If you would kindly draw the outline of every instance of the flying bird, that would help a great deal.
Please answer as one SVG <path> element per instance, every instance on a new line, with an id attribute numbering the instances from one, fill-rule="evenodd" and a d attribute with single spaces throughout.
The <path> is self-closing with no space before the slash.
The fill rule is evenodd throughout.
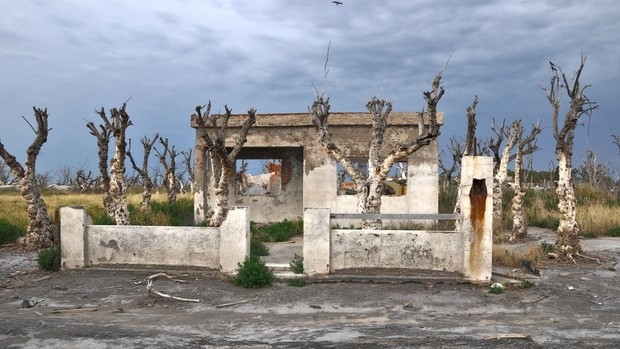
<path id="1" fill-rule="evenodd" d="M 339 1 L 332 1 L 332 3 L 336 4 L 338 7 L 338 5 L 342 5 L 343 3 Z"/>

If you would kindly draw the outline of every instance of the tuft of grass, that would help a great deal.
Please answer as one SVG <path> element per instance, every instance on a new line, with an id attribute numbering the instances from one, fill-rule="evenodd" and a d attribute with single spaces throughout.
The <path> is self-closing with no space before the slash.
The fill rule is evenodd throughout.
<path id="1" fill-rule="evenodd" d="M 39 252 L 37 260 L 38 265 L 41 270 L 50 271 L 55 272 L 60 270 L 60 245 L 57 245 L 45 250 Z"/>
<path id="2" fill-rule="evenodd" d="M 265 243 L 261 240 L 253 235 L 252 234 L 250 241 L 250 256 L 253 257 L 258 258 L 262 256 L 267 256 L 269 255 L 269 251 Z"/>
<path id="3" fill-rule="evenodd" d="M 520 284 L 522 288 L 530 288 L 535 286 L 535 283 L 531 281 L 527 280 L 522 280 Z"/>
<path id="4" fill-rule="evenodd" d="M 273 276 L 271 270 L 266 266 L 264 262 L 257 258 L 246 258 L 244 262 L 238 264 L 237 275 L 232 279 L 233 283 L 245 288 L 261 288 L 270 286 L 272 281 Z"/>
<path id="5" fill-rule="evenodd" d="M 618 226 L 616 227 L 611 228 L 607 231 L 607 235 L 613 237 L 620 237 L 620 226 Z"/>
<path id="6" fill-rule="evenodd" d="M 296 274 L 303 274 L 304 272 L 303 257 L 299 256 L 295 254 L 293 259 L 289 264 L 290 267 L 292 271 Z"/>
<path id="7" fill-rule="evenodd" d="M 502 294 L 504 291 L 505 290 L 505 286 L 503 284 L 499 283 L 495 283 L 489 286 L 489 293 L 494 294 Z"/>
<path id="8" fill-rule="evenodd" d="M 582 231 L 581 233 L 580 231 L 580 236 L 582 236 L 583 238 L 594 239 L 592 238 L 597 238 L 597 234 L 593 232 L 587 231 Z"/>
<path id="9" fill-rule="evenodd" d="M 545 254 L 554 252 L 555 248 L 555 245 L 551 243 L 549 243 L 542 241 L 540 246 L 541 252 Z"/>

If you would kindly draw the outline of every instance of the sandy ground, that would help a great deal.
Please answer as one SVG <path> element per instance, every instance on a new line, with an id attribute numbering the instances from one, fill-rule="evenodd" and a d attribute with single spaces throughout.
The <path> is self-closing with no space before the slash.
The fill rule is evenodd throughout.
<path id="1" fill-rule="evenodd" d="M 414 347 L 419 348 L 452 348 L 461 347 L 484 348 L 620 348 L 620 285 L 619 278 L 620 238 L 600 238 L 581 241 L 585 250 L 602 258 L 601 264 L 584 261 L 576 266 L 546 263 L 541 266 L 541 277 L 526 276 L 537 285 L 531 288 L 511 287 L 500 295 L 488 294 L 488 286 L 474 285 L 457 280 L 409 279 L 386 282 L 334 282 L 312 283 L 302 287 L 293 287 L 278 281 L 271 288 L 254 290 L 240 288 L 213 273 L 197 270 L 175 271 L 187 284 L 158 279 L 153 286 L 159 291 L 181 297 L 200 299 L 198 304 L 148 296 L 145 277 L 160 271 L 155 269 L 131 270 L 87 269 L 49 273 L 38 271 L 34 254 L 11 247 L 0 248 L 0 348 L 380 348 Z M 553 241 L 553 233 L 537 229 L 528 243 L 538 244 L 542 240 Z M 507 270 L 501 272 L 524 276 L 521 270 Z M 239 301 L 248 302 L 224 307 L 218 305 Z M 502 336 L 517 337 L 523 335 L 529 338 L 495 339 Z M 31 308 L 24 308 L 24 301 L 36 304 Z M 300 249 L 299 243 L 290 243 L 290 248 Z"/>

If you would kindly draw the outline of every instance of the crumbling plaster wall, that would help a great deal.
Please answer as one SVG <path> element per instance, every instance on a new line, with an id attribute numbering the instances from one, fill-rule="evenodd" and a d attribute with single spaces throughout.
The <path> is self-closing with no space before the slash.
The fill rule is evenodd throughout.
<path id="1" fill-rule="evenodd" d="M 229 205 L 248 205 L 251 209 L 251 220 L 261 222 L 270 222 L 302 217 L 304 207 L 329 207 L 333 212 L 346 213 L 355 213 L 356 206 L 356 195 L 337 195 L 337 163 L 330 158 L 317 140 L 317 132 L 307 112 L 297 114 L 258 114 L 255 126 L 251 128 L 242 152 L 247 159 L 252 152 L 252 148 L 273 149 L 271 158 L 278 158 L 283 149 L 296 148 L 302 152 L 302 158 L 294 157 L 296 165 L 293 171 L 297 176 L 286 187 L 281 196 L 269 196 L 261 197 L 236 195 L 233 181 L 231 181 Z M 436 140 L 408 158 L 407 194 L 400 197 L 383 196 L 382 213 L 436 213 L 438 208 L 438 143 Z M 371 135 L 371 120 L 368 113 L 331 113 L 330 118 L 330 130 L 339 147 L 349 156 L 363 158 L 367 158 Z M 386 147 L 384 157 L 396 145 L 414 140 L 418 134 L 416 113 L 392 112 L 385 136 Z M 214 198 L 206 182 L 210 172 L 196 169 L 195 202 L 195 222 L 203 221 L 205 203 L 213 202 Z M 234 115 L 230 118 L 227 144 L 232 144 L 245 115 Z M 201 139 L 197 138 L 195 166 L 204 168 L 208 162 Z M 439 122 L 443 122 L 443 114 L 439 113 Z M 200 173 L 205 173 L 201 180 Z M 195 120 L 191 124 L 195 128 Z"/>

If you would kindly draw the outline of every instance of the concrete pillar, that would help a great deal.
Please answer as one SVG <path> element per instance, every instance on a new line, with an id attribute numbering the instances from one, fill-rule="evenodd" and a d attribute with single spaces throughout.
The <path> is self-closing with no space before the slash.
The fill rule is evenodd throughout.
<path id="1" fill-rule="evenodd" d="M 226 219 L 220 228 L 220 268 L 222 272 L 231 274 L 236 272 L 238 267 L 238 263 L 242 263 L 250 254 L 250 213 L 248 207 L 230 207 Z"/>
<path id="2" fill-rule="evenodd" d="M 408 167 L 407 192 L 406 199 L 408 204 L 407 213 L 426 213 L 433 214 L 438 213 L 439 180 L 438 173 L 438 141 L 435 140 L 421 150 L 411 155 L 408 159 Z"/>
<path id="3" fill-rule="evenodd" d="M 206 180 L 206 148 L 198 137 L 198 133 L 197 131 L 196 144 L 194 150 L 194 184 L 193 188 L 194 204 L 194 223 L 197 224 L 202 223 L 205 219 L 205 211 L 207 207 L 206 196 L 207 181 Z"/>
<path id="4" fill-rule="evenodd" d="M 80 206 L 74 206 L 70 207 L 60 207 L 60 229 L 61 251 L 61 267 L 64 269 L 69 269 L 83 267 L 85 266 L 85 235 L 86 225 L 92 225 L 92 219 L 87 214 L 84 208 Z"/>
<path id="5" fill-rule="evenodd" d="M 461 231 L 463 238 L 463 273 L 465 277 L 473 281 L 484 282 L 490 282 L 492 273 L 492 251 L 493 243 L 492 239 L 493 183 L 493 159 L 489 157 L 477 157 L 467 156 L 462 158 L 461 181 L 461 191 L 460 202 L 463 219 L 461 223 Z"/>
<path id="6" fill-rule="evenodd" d="M 306 208 L 304 211 L 304 227 L 303 246 L 304 268 L 305 272 L 310 275 L 319 274 L 329 274 L 330 268 L 330 235 L 331 231 L 330 222 L 330 209 L 326 208 Z"/>

